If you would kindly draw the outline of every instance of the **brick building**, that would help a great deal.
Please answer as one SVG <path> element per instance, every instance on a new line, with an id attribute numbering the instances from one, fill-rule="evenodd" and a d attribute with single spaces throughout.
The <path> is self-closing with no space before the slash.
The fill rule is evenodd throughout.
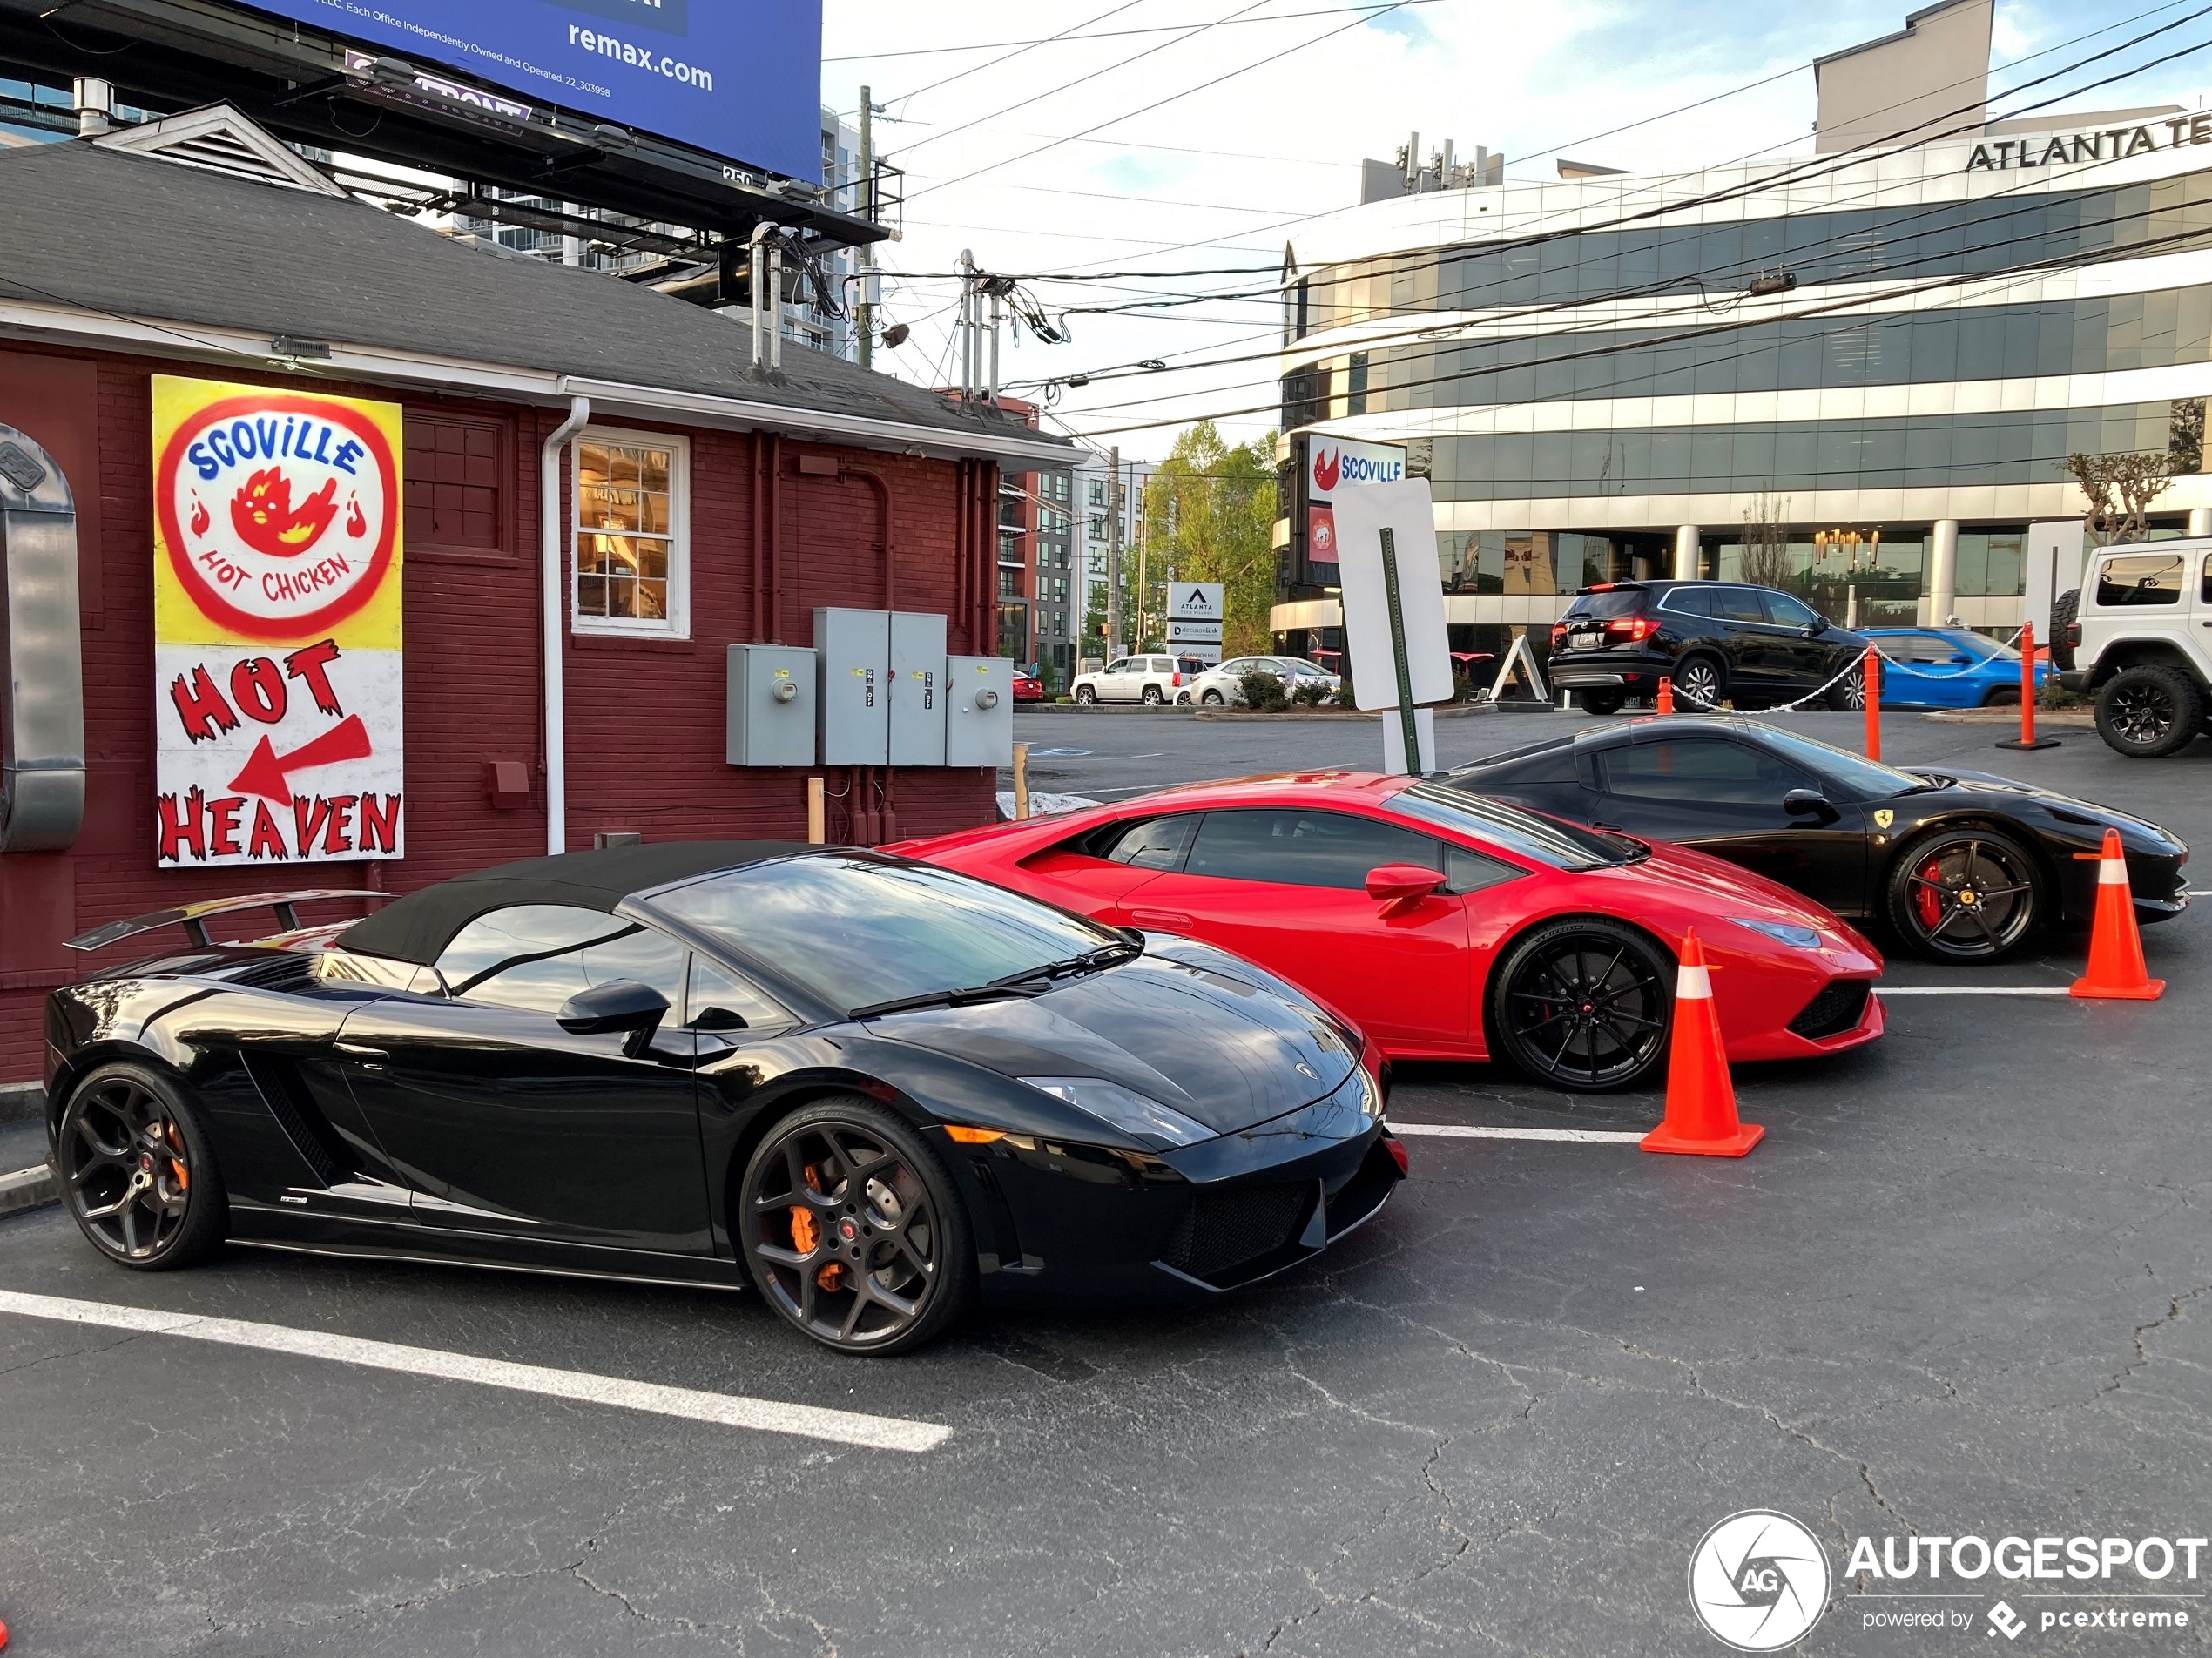
<path id="1" fill-rule="evenodd" d="M 601 274 L 489 256 L 347 197 L 251 124 L 219 109 L 89 140 L 0 152 L 10 225 L 0 242 L 0 429 L 57 468 L 76 502 L 76 638 L 82 644 L 82 817 L 42 850 L 0 851 L 0 1085 L 38 1075 L 43 991 L 85 970 L 62 940 L 113 918 L 226 894 L 313 886 L 404 891 L 472 867 L 632 832 L 649 839 L 804 837 L 807 777 L 826 777 L 831 839 L 873 843 L 976 823 L 993 812 L 988 768 L 736 768 L 725 762 L 726 644 L 810 644 L 816 605 L 941 612 L 954 653 L 995 650 L 998 472 L 1052 463 L 1066 448 L 994 411 L 958 409 L 931 393 L 797 347 L 763 372 L 745 324 Z M 272 865 L 157 864 L 153 389 L 163 375 L 380 400 L 402 410 L 406 839 L 395 859 Z M 28 714 L 77 694 L 32 649 L 23 593 L 11 591 L 10 744 L 0 826 L 29 824 L 44 763 L 19 751 Z M 578 520 L 619 493 L 632 517 Z"/>

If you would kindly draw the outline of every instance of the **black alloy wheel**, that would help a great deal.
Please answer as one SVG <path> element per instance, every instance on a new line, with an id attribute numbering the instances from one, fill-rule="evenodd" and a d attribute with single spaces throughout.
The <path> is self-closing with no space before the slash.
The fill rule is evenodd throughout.
<path id="1" fill-rule="evenodd" d="M 2095 723 L 2101 738 L 2114 751 L 2129 758 L 2161 758 L 2183 749 L 2197 734 L 2207 715 L 2205 698 L 2195 678 L 2179 667 L 2145 664 L 2123 669 L 2101 689 L 2095 705 Z"/>
<path id="2" fill-rule="evenodd" d="M 1163 704 L 1164 698 L 1162 690 L 1157 685 L 1148 684 L 1142 689 L 1142 701 L 1147 705 L 1157 707 Z"/>
<path id="3" fill-rule="evenodd" d="M 975 1270 L 968 1217 L 948 1171 L 914 1129 L 888 1110 L 857 1095 L 837 1095 L 810 1103 L 774 1126 L 749 1161 L 742 1187 L 741 1238 L 752 1274 L 763 1296 L 783 1317 L 813 1338 L 839 1351 L 881 1355 L 905 1351 L 933 1338 L 959 1315 L 971 1295 Z"/>
<path id="4" fill-rule="evenodd" d="M 118 1064 L 95 1071 L 71 1096 L 59 1126 L 57 1159 L 59 1179 L 72 1217 L 87 1238 L 107 1257 L 136 1270 L 166 1270 L 190 1265 L 221 1242 L 227 1217 L 226 1192 L 208 1140 L 180 1088 L 137 1065 Z"/>
<path id="5" fill-rule="evenodd" d="M 1578 692 L 1586 711 L 1594 714 L 1603 716 L 1617 713 L 1625 704 L 1626 695 L 1623 691 L 1610 690 L 1592 690 Z"/>
<path id="6" fill-rule="evenodd" d="M 1095 687 L 1088 684 L 1082 684 L 1076 686 L 1075 692 L 1075 698 L 1077 703 L 1086 704 L 1095 704 L 1098 699 Z"/>
<path id="7" fill-rule="evenodd" d="M 1225 704 L 1225 699 L 1222 692 L 1214 689 L 1208 689 L 1203 692 L 1200 699 L 1203 705 L 1209 707 L 1223 707 Z"/>
<path id="8" fill-rule="evenodd" d="M 1490 1026 L 1500 1052 L 1535 1080 L 1573 1092 L 1595 1092 L 1631 1087 L 1647 1076 L 1663 1059 L 1671 1024 L 1673 964 L 1646 935 L 1601 917 L 1562 919 L 1537 929 L 1512 949 L 1493 981 Z"/>
<path id="9" fill-rule="evenodd" d="M 1894 861 L 1888 882 L 1888 918 L 1898 936 L 1921 956 L 1945 962 L 1993 960 L 2013 950 L 2033 929 L 2042 912 L 2040 876 L 2032 854 L 2015 839 L 1990 828 L 1966 826 L 1936 831 L 1909 844 Z"/>
<path id="10" fill-rule="evenodd" d="M 1826 701 L 1831 711 L 1851 712 L 1864 711 L 1865 704 L 1865 664 L 1862 660 L 1850 673 L 1829 689 L 1826 694 Z"/>
<path id="11" fill-rule="evenodd" d="M 1720 664 L 1709 656 L 1695 655 L 1677 663 L 1673 677 L 1673 693 L 1677 704 L 1687 704 L 1692 711 L 1718 710 L 1726 685 Z"/>

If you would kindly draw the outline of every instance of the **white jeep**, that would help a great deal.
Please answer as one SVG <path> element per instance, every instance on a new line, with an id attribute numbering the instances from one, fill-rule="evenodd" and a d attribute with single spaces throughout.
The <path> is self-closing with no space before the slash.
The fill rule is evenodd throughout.
<path id="1" fill-rule="evenodd" d="M 2080 589 L 2060 596 L 2053 609 L 2053 657 L 2064 688 L 2080 693 L 2095 693 L 2095 725 L 2107 745 L 2126 757 L 2156 758 L 2179 751 L 2202 731 L 2212 731 L 2212 539 L 2191 538 L 2115 545 L 2094 551 Z"/>

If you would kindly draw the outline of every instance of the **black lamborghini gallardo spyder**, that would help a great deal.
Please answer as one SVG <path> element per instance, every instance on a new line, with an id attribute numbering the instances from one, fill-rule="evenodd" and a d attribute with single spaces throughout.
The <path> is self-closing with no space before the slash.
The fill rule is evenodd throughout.
<path id="1" fill-rule="evenodd" d="M 1358 1032 L 1273 975 L 1208 945 L 1115 930 L 952 873 L 874 853 L 759 842 L 632 846 L 511 864 L 422 889 L 349 924 L 300 927 L 296 907 L 337 893 L 228 900 L 113 923 L 75 942 L 98 950 L 148 928 L 182 924 L 188 945 L 54 992 L 48 1015 L 51 1154 L 71 1212 L 97 1250 L 130 1268 L 182 1267 L 220 1242 L 758 1290 L 785 1319 L 833 1349 L 887 1354 L 929 1339 L 969 1304 L 1209 1294 L 1250 1283 L 1308 1258 L 1378 1211 L 1406 1167 L 1383 1120 L 1385 1067 Z M 273 905 L 287 932 L 253 944 L 211 942 L 211 916 Z"/>

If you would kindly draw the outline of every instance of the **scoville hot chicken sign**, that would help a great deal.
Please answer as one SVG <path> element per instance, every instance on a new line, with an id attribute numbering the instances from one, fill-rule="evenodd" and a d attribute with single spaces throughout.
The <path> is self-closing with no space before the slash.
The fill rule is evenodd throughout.
<path id="1" fill-rule="evenodd" d="M 158 859 L 162 867 L 387 859 L 402 854 L 401 408 L 387 403 L 159 375 L 153 380 Z"/>

